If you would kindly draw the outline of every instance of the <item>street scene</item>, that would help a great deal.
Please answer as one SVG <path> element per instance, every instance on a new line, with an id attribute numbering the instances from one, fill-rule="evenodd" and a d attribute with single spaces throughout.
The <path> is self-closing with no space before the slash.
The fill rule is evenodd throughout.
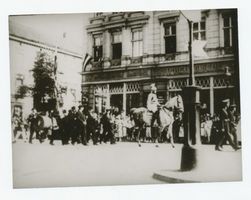
<path id="1" fill-rule="evenodd" d="M 9 37 L 10 51 L 12 130 L 13 162 L 13 188 L 92 186 L 206 182 L 242 181 L 242 166 L 241 147 L 242 149 L 238 42 L 237 9 L 205 9 L 196 10 L 139 11 L 135 12 L 104 12 L 80 14 L 18 15 L 9 17 Z"/>

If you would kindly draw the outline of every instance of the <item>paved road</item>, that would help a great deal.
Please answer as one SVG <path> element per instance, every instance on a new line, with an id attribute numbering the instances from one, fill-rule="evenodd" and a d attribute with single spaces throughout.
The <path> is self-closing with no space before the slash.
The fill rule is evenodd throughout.
<path id="1" fill-rule="evenodd" d="M 58 142 L 55 146 L 51 146 L 47 143 L 39 144 L 30 144 L 19 142 L 13 145 L 13 183 L 15 188 L 38 187 L 76 186 L 109 185 L 142 184 L 159 184 L 163 182 L 153 179 L 152 176 L 155 171 L 167 169 L 178 169 L 180 165 L 181 149 L 182 145 L 176 145 L 176 148 L 172 148 L 170 144 L 162 144 L 157 148 L 152 144 L 144 144 L 139 148 L 136 143 L 118 143 L 114 145 L 106 144 L 95 146 L 91 144 L 89 146 L 77 145 L 73 146 L 71 145 L 63 146 Z M 239 166 L 241 158 L 241 153 L 229 151 L 225 152 L 230 162 L 234 159 Z M 207 147 L 209 152 L 215 152 L 212 145 Z M 219 154 L 223 155 L 221 151 Z"/>

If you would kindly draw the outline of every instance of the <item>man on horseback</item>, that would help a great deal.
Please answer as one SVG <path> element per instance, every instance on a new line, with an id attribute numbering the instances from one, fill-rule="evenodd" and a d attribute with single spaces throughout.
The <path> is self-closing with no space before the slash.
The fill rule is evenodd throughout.
<path id="1" fill-rule="evenodd" d="M 153 114 L 152 117 L 151 126 L 152 128 L 155 122 L 156 119 L 159 126 L 160 125 L 159 112 L 159 106 L 160 106 L 157 96 L 157 88 L 154 83 L 150 85 L 151 91 L 148 96 L 147 103 L 147 109 Z"/>

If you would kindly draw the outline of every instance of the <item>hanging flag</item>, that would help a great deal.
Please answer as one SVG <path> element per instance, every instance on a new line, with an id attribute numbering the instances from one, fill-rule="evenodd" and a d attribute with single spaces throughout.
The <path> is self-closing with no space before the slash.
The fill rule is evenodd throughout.
<path id="1" fill-rule="evenodd" d="M 186 18 L 190 21 L 194 22 L 198 22 L 201 21 L 201 11 L 199 10 L 183 10 L 181 11 L 182 13 L 185 17 Z"/>
<path id="2" fill-rule="evenodd" d="M 208 58 L 208 56 L 204 49 L 204 48 L 206 45 L 207 41 L 203 40 L 194 40 L 192 44 L 193 52 L 194 57 L 204 58 Z"/>
<path id="3" fill-rule="evenodd" d="M 87 66 L 90 62 L 92 60 L 92 56 L 87 53 L 86 53 L 83 63 L 83 71 L 85 71 Z"/>

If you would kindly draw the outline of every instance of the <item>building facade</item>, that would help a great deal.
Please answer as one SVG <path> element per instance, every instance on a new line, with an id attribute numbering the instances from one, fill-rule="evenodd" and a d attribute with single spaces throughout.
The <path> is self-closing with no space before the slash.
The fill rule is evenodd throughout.
<path id="1" fill-rule="evenodd" d="M 150 90 L 150 83 L 156 83 L 158 98 L 162 103 L 168 100 L 169 98 L 181 93 L 183 87 L 188 85 L 189 67 L 189 56 L 188 51 L 189 29 L 187 19 L 178 11 L 140 11 L 137 12 L 95 13 L 89 15 L 89 24 L 86 29 L 87 33 L 87 53 L 93 56 L 93 60 L 82 73 L 82 101 L 100 112 L 107 107 L 114 106 L 127 112 L 133 107 L 146 106 L 146 100 Z M 239 103 L 239 95 L 238 91 L 239 87 L 238 44 L 237 29 L 237 10 L 233 9 L 216 9 L 212 10 L 201 10 L 201 20 L 193 23 L 193 41 L 204 41 L 205 45 L 203 49 L 206 56 L 194 54 L 194 62 L 196 85 L 201 86 L 201 103 L 205 105 L 208 113 L 214 114 L 219 108 L 219 102 L 225 98 L 231 98 L 231 102 Z M 194 47 L 194 52 L 201 51 Z"/>
<path id="2" fill-rule="evenodd" d="M 24 97 L 20 98 L 17 97 L 19 92 L 18 88 L 25 85 L 32 88 L 34 84 L 33 72 L 32 71 L 38 52 L 46 52 L 53 60 L 56 56 L 57 66 L 57 73 L 56 75 L 57 79 L 56 84 L 59 90 L 59 99 L 64 109 L 69 109 L 73 106 L 77 106 L 81 100 L 81 73 L 83 58 L 81 54 L 75 53 L 70 51 L 51 44 L 46 43 L 46 41 L 34 40 L 34 38 L 39 38 L 34 32 L 30 38 L 32 30 L 26 28 L 24 31 L 24 27 L 10 21 L 10 32 L 9 36 L 10 52 L 10 69 L 11 91 L 11 100 L 12 112 L 15 110 L 22 110 L 24 117 L 27 117 L 33 107 L 33 100 L 32 93 L 27 93 Z"/>

